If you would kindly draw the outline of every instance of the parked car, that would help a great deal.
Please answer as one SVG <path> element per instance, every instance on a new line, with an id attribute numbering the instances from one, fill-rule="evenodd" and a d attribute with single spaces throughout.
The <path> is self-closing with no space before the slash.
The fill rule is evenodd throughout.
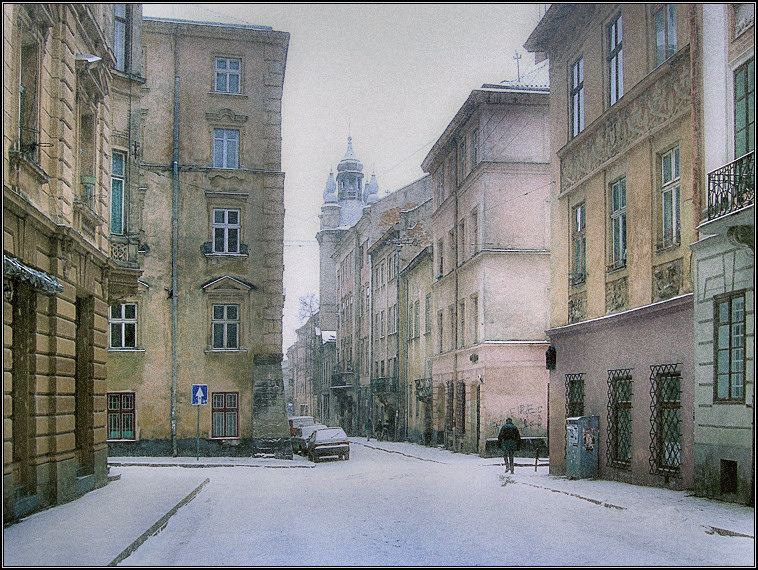
<path id="1" fill-rule="evenodd" d="M 313 431 L 306 440 L 306 452 L 309 459 L 315 463 L 323 457 L 335 456 L 345 460 L 349 459 L 350 448 L 349 447 L 349 440 L 343 429 L 339 427 L 330 427 Z"/>
<path id="2" fill-rule="evenodd" d="M 293 452 L 301 455 L 305 455 L 306 449 L 306 439 L 315 431 L 319 429 L 328 428 L 325 424 L 315 424 L 302 426 L 296 429 L 295 435 L 291 437 L 291 443 Z"/>
<path id="3" fill-rule="evenodd" d="M 293 437 L 295 435 L 296 429 L 305 425 L 312 425 L 317 423 L 312 416 L 297 416 L 289 418 L 290 433 L 290 437 Z"/>

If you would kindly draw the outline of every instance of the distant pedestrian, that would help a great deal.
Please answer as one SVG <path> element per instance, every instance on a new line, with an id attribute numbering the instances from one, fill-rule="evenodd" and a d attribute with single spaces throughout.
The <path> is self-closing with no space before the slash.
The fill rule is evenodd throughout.
<path id="1" fill-rule="evenodd" d="M 514 451 L 520 450 L 521 435 L 518 429 L 512 422 L 512 418 L 507 418 L 505 423 L 501 428 L 498 437 L 498 443 L 503 453 L 506 474 L 510 468 L 510 473 L 514 473 Z"/>
<path id="2" fill-rule="evenodd" d="M 370 418 L 369 418 L 365 424 L 364 427 L 366 433 L 367 441 L 371 441 L 370 440 L 373 434 L 373 424 Z"/>

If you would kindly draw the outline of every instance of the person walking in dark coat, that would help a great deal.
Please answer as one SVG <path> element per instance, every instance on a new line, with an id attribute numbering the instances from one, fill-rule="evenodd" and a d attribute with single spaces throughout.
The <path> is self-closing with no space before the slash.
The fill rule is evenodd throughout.
<path id="1" fill-rule="evenodd" d="M 520 450 L 521 437 L 518 428 L 512 422 L 512 418 L 507 418 L 505 423 L 501 428 L 498 437 L 498 443 L 503 453 L 506 474 L 510 468 L 510 473 L 514 473 L 514 451 Z"/>

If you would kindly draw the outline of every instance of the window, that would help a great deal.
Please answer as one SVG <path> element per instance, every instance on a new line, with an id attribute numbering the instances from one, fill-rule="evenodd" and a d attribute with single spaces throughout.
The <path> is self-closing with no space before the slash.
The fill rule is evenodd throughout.
<path id="1" fill-rule="evenodd" d="M 437 316 L 437 343 L 438 353 L 442 354 L 443 350 L 443 338 L 444 326 L 443 311 L 439 310 Z"/>
<path id="2" fill-rule="evenodd" d="M 479 234 L 478 219 L 478 213 L 475 209 L 471 215 L 471 222 L 472 246 L 472 254 L 476 254 L 479 249 L 478 232 Z"/>
<path id="3" fill-rule="evenodd" d="M 240 93 L 240 83 L 241 59 L 237 58 L 219 57 L 215 57 L 215 91 L 221 93 Z"/>
<path id="4" fill-rule="evenodd" d="M 680 195 L 680 185 L 679 148 L 677 147 L 664 154 L 661 158 L 661 185 L 662 247 L 667 247 L 679 243 L 680 229 L 679 209 Z"/>
<path id="5" fill-rule="evenodd" d="M 125 303 L 110 306 L 110 348 L 119 349 L 132 349 L 136 348 L 137 324 L 136 303 Z"/>
<path id="6" fill-rule="evenodd" d="M 679 370 L 680 364 L 663 365 L 651 366 L 651 419 L 650 470 L 651 474 L 678 475 L 681 462 L 681 438 L 680 434 L 681 414 L 681 374 Z"/>
<path id="7" fill-rule="evenodd" d="M 478 325 L 478 296 L 472 296 L 471 301 L 471 322 L 473 344 L 477 344 L 479 342 Z"/>
<path id="8" fill-rule="evenodd" d="M 135 432 L 135 393 L 107 393 L 108 409 L 107 415 L 108 429 L 108 440 L 117 440 L 121 439 L 132 440 L 136 439 Z"/>
<path id="9" fill-rule="evenodd" d="M 116 69 L 123 72 L 127 71 L 130 44 L 129 39 L 130 30 L 129 17 L 130 7 L 126 4 L 114 4 L 114 55 L 116 59 Z"/>
<path id="10" fill-rule="evenodd" d="M 754 59 L 751 59 L 736 70 L 734 76 L 735 150 L 735 158 L 739 158 L 748 153 L 754 151 L 755 145 L 755 105 L 754 100 L 755 96 L 754 75 Z"/>
<path id="11" fill-rule="evenodd" d="M 571 138 L 576 137 L 580 132 L 584 130 L 584 98 L 583 75 L 583 57 L 581 57 L 572 65 L 571 74 L 571 86 L 570 90 L 571 104 L 571 109 L 570 113 L 571 121 Z"/>
<path id="12" fill-rule="evenodd" d="M 221 350 L 226 349 L 239 349 L 239 305 L 235 304 L 212 304 L 212 348 Z"/>
<path id="13" fill-rule="evenodd" d="M 459 336 L 460 334 L 459 343 L 459 347 L 465 347 L 465 331 L 466 327 L 465 312 L 465 301 L 461 301 L 459 304 L 459 319 L 460 323 L 459 328 Z"/>
<path id="14" fill-rule="evenodd" d="M 114 151 L 112 158 L 111 189 L 111 216 L 110 229 L 111 233 L 120 235 L 124 233 L 124 200 L 125 178 L 125 169 L 126 155 L 121 152 Z"/>
<path id="15" fill-rule="evenodd" d="M 213 253 L 240 253 L 240 241 L 239 243 L 241 225 L 240 222 L 240 211 L 235 209 L 213 209 L 212 213 L 213 217 L 212 225 L 213 239 Z"/>
<path id="16" fill-rule="evenodd" d="M 665 5 L 654 14 L 655 30 L 655 43 L 656 67 L 669 58 L 676 52 L 677 46 L 676 13 L 676 7 L 672 4 Z"/>
<path id="17" fill-rule="evenodd" d="M 575 374 L 565 374 L 566 396 L 566 417 L 579 417 L 584 415 L 584 373 L 579 373 Z"/>
<path id="18" fill-rule="evenodd" d="M 609 465 L 617 467 L 628 468 L 631 462 L 631 423 L 632 381 L 631 370 L 627 369 L 620 370 L 610 370 L 608 377 L 608 440 L 607 459 Z"/>
<path id="19" fill-rule="evenodd" d="M 584 283 L 586 279 L 586 203 L 582 203 L 573 208 L 572 221 L 572 246 L 573 250 L 572 261 L 572 272 L 570 276 L 570 284 L 573 285 Z"/>
<path id="20" fill-rule="evenodd" d="M 216 392 L 212 394 L 212 438 L 234 438 L 238 437 L 238 393 L 234 392 Z"/>
<path id="21" fill-rule="evenodd" d="M 466 239 L 465 224 L 465 220 L 462 219 L 459 223 L 459 260 L 459 266 L 465 261 L 466 249 Z"/>
<path id="22" fill-rule="evenodd" d="M 450 350 L 455 350 L 456 346 L 457 337 L 456 324 L 456 316 L 455 305 L 449 305 L 449 315 L 450 337 Z"/>
<path id="23" fill-rule="evenodd" d="M 432 304 L 431 301 L 431 294 L 427 294 L 425 298 L 425 334 L 431 333 L 432 324 L 431 319 Z"/>
<path id="24" fill-rule="evenodd" d="M 746 302 L 744 292 L 736 293 L 714 299 L 714 343 L 715 379 L 714 400 L 744 402 L 745 396 L 744 384 L 745 376 L 745 359 Z"/>
<path id="25" fill-rule="evenodd" d="M 383 309 L 380 313 L 380 337 L 384 337 L 385 335 L 385 312 Z"/>
<path id="26" fill-rule="evenodd" d="M 414 304 L 413 325 L 415 338 L 420 336 L 420 303 L 417 299 Z"/>
<path id="27" fill-rule="evenodd" d="M 465 433 L 465 424 L 466 416 L 465 412 L 466 406 L 466 384 L 462 381 L 458 381 L 455 393 L 455 406 L 456 408 L 455 425 L 457 433 L 461 435 Z"/>
<path id="28" fill-rule="evenodd" d="M 475 129 L 472 135 L 472 168 L 477 167 L 479 160 L 479 132 Z"/>
<path id="29" fill-rule="evenodd" d="M 34 161 L 39 161 L 39 97 L 39 70 L 40 66 L 39 57 L 40 51 L 39 42 L 31 31 L 24 34 L 22 38 L 19 85 L 19 149 L 24 156 Z"/>
<path id="30" fill-rule="evenodd" d="M 439 170 L 438 177 L 438 201 L 440 205 L 444 200 L 444 166 L 441 166 Z"/>
<path id="31" fill-rule="evenodd" d="M 609 88 L 609 104 L 613 105 L 624 95 L 623 72 L 622 26 L 622 18 L 620 13 L 613 22 L 608 27 L 608 41 L 609 39 L 608 54 Z"/>
<path id="32" fill-rule="evenodd" d="M 612 268 L 622 267 L 626 265 L 626 183 L 625 179 L 621 179 L 611 185 L 611 199 L 612 209 L 611 216 Z"/>
<path id="33" fill-rule="evenodd" d="M 234 169 L 238 168 L 239 162 L 239 131 L 230 129 L 214 129 L 213 164 L 213 168 L 223 168 Z"/>
<path id="34" fill-rule="evenodd" d="M 466 176 L 466 149 L 465 138 L 463 138 L 459 145 L 459 170 L 458 183 L 461 184 Z"/>
<path id="35" fill-rule="evenodd" d="M 442 239 L 437 242 L 437 247 L 438 269 L 438 276 L 442 276 L 444 272 L 444 257 L 443 253 L 444 249 L 444 244 Z"/>

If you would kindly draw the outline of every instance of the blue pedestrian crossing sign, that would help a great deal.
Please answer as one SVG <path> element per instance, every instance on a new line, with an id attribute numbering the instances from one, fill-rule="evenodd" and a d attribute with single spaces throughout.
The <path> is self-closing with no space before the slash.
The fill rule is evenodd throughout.
<path id="1" fill-rule="evenodd" d="M 192 385 L 192 405 L 207 405 L 208 401 L 208 385 Z"/>

